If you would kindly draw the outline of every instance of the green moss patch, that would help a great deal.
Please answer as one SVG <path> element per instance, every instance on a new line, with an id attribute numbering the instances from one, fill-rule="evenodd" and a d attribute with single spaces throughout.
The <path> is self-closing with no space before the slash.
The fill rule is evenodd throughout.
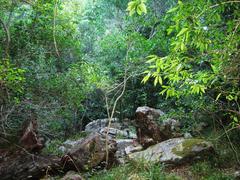
<path id="1" fill-rule="evenodd" d="M 194 146 L 201 145 L 203 146 L 206 145 L 204 140 L 202 139 L 185 139 L 187 140 L 183 140 L 185 141 L 183 142 L 176 147 L 172 149 L 172 152 L 177 155 L 183 157 L 192 153 L 192 149 Z"/>

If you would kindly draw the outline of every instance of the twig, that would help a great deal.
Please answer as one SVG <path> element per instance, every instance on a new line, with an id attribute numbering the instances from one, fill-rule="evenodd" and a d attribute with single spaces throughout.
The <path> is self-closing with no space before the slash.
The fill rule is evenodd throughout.
<path id="1" fill-rule="evenodd" d="M 213 8 L 224 4 L 235 3 L 240 3 L 240 1 L 228 1 L 220 3 L 210 6 L 210 8 Z"/>
<path id="2" fill-rule="evenodd" d="M 56 40 L 56 23 L 57 9 L 57 0 L 55 0 L 54 3 L 55 3 L 54 6 L 54 10 L 53 25 L 53 37 L 55 50 L 58 57 L 60 57 L 60 56 Z"/>
<path id="3" fill-rule="evenodd" d="M 118 84 L 114 87 L 108 90 L 107 89 L 107 93 L 109 93 L 117 89 L 124 84 L 124 81 Z M 137 77 L 146 73 L 142 72 L 142 73 L 134 74 L 131 75 L 127 77 L 127 82 L 130 78 L 134 77 Z"/>
<path id="4" fill-rule="evenodd" d="M 238 154 L 234 146 L 231 141 L 230 136 L 229 138 L 228 132 L 225 128 L 220 118 L 219 121 L 224 130 L 226 136 L 229 142 L 230 146 L 233 151 L 234 152 L 237 163 L 240 165 L 240 160 L 239 162 Z"/>
<path id="5" fill-rule="evenodd" d="M 72 162 L 74 166 L 78 172 L 79 174 L 80 172 L 80 171 L 74 161 L 69 155 L 65 155 L 64 158 L 64 163 L 62 168 L 64 169 L 66 164 L 68 161 Z"/>
<path id="6" fill-rule="evenodd" d="M 217 137 L 218 138 L 212 139 L 215 141 L 219 139 L 227 133 L 228 133 L 233 130 L 240 128 L 238 127 L 233 127 L 227 130 L 222 134 Z"/>
<path id="7" fill-rule="evenodd" d="M 109 118 L 108 127 L 107 125 L 106 140 L 106 145 L 105 143 L 106 147 L 106 167 L 108 164 L 109 157 L 108 144 L 108 138 L 109 130 L 111 126 L 111 122 L 115 112 L 116 106 L 118 102 L 124 94 L 126 88 L 126 84 L 127 80 L 125 79 L 127 79 L 126 74 L 127 76 L 127 70 L 125 70 L 124 82 L 123 87 L 121 94 L 117 97 L 114 103 L 113 108 L 111 114 Z M 108 104 L 107 107 L 109 110 Z M 110 114 L 109 112 L 108 114 Z"/>

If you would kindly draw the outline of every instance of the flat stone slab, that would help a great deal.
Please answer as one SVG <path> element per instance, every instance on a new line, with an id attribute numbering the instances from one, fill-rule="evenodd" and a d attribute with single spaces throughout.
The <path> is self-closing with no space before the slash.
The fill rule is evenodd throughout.
<path id="1" fill-rule="evenodd" d="M 161 163 L 177 165 L 178 164 L 192 161 L 196 159 L 200 159 L 204 157 L 213 153 L 214 151 L 212 143 L 209 142 L 202 139 L 197 139 L 193 138 L 189 139 L 181 138 L 174 138 L 162 142 L 152 146 L 143 151 L 138 152 L 130 154 L 127 156 L 132 160 L 141 160 L 153 162 L 157 163 Z"/>

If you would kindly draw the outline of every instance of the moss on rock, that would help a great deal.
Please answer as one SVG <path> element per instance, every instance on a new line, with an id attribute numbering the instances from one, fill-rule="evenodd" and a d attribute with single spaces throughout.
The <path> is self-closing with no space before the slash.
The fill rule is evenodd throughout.
<path id="1" fill-rule="evenodd" d="M 177 146 L 176 147 L 172 149 L 172 151 L 175 155 L 183 157 L 189 155 L 190 155 L 195 152 L 191 151 L 193 150 L 193 147 L 200 146 L 205 147 L 207 146 L 206 141 L 205 141 L 202 139 L 187 139 L 185 140 Z"/>

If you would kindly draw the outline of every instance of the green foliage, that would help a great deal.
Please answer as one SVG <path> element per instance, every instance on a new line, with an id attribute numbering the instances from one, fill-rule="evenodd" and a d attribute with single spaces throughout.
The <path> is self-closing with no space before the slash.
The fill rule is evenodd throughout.
<path id="1" fill-rule="evenodd" d="M 93 177 L 89 178 L 95 180 L 93 179 L 114 180 L 127 179 L 131 180 L 140 179 L 149 179 L 153 180 L 162 179 L 167 179 L 176 180 L 181 179 L 181 178 L 173 174 L 166 173 L 162 170 L 164 170 L 163 166 L 149 163 L 141 162 L 131 162 L 128 164 L 113 168 L 106 173 L 104 171 L 93 175 Z"/>
<path id="2" fill-rule="evenodd" d="M 64 153 L 60 150 L 59 149 L 59 148 L 62 144 L 64 141 L 59 139 L 55 139 L 57 140 L 53 140 L 47 145 L 48 146 L 44 148 L 42 153 L 47 155 L 50 154 L 56 155 L 58 156 L 62 156 L 63 154 Z"/>
<path id="3" fill-rule="evenodd" d="M 19 98 L 23 93 L 24 89 L 23 86 L 25 81 L 24 72 L 26 72 L 22 69 L 16 67 L 7 60 L 2 60 L 0 63 L 0 101 L 3 106 L 6 103 L 8 103 L 13 100 L 17 103 L 19 102 Z"/>
<path id="4" fill-rule="evenodd" d="M 201 162 L 194 164 L 190 167 L 179 169 L 178 172 L 179 176 L 168 172 L 167 169 L 163 168 L 163 166 L 159 165 L 146 163 L 142 162 L 131 162 L 128 164 L 113 168 L 106 173 L 105 171 L 101 172 L 94 173 L 92 177 L 89 179 L 102 179 L 106 180 L 125 179 L 152 179 L 150 180 L 164 179 L 175 180 L 188 178 L 193 179 L 199 179 L 216 180 L 220 179 L 221 180 L 230 180 L 234 179 L 233 176 L 229 175 L 232 172 L 225 172 L 214 167 L 209 162 L 205 161 L 207 162 Z"/>
<path id="5" fill-rule="evenodd" d="M 236 64 L 239 57 L 238 45 L 239 47 L 239 30 L 238 25 L 239 13 L 237 13 L 239 7 L 237 2 L 229 3 L 215 4 L 201 0 L 203 1 L 189 1 L 183 2 L 179 0 L 177 6 L 169 10 L 163 22 L 170 25 L 165 30 L 170 39 L 168 47 L 168 52 L 166 56 L 162 56 L 154 55 L 148 56 L 149 69 L 145 71 L 146 75 L 143 79 L 144 84 L 151 78 L 154 78 L 154 85 L 160 84 L 163 90 L 159 94 L 166 94 L 166 97 L 178 97 L 192 95 L 192 94 L 210 96 L 216 100 L 215 104 L 224 105 L 222 110 L 229 113 L 235 124 L 239 123 L 239 97 L 240 93 L 239 86 L 239 66 Z"/>
<path id="6" fill-rule="evenodd" d="M 71 140 L 79 140 L 79 139 L 87 137 L 89 134 L 88 132 L 83 131 L 79 133 L 77 133 L 74 135 L 68 138 Z"/>
<path id="7" fill-rule="evenodd" d="M 141 14 L 144 13 L 146 14 L 147 13 L 147 9 L 145 4 L 146 2 L 146 0 L 134 0 L 130 2 L 129 1 L 127 11 L 129 11 L 129 15 L 131 16 L 136 13 L 139 15 L 143 15 Z"/>
<path id="8" fill-rule="evenodd" d="M 211 164 L 207 162 L 199 162 L 201 163 L 194 164 L 191 168 L 191 172 L 193 173 L 194 177 L 198 179 L 215 180 L 230 180 L 234 179 L 234 177 L 230 175 L 228 175 L 222 171 L 215 168 L 211 166 Z"/>

